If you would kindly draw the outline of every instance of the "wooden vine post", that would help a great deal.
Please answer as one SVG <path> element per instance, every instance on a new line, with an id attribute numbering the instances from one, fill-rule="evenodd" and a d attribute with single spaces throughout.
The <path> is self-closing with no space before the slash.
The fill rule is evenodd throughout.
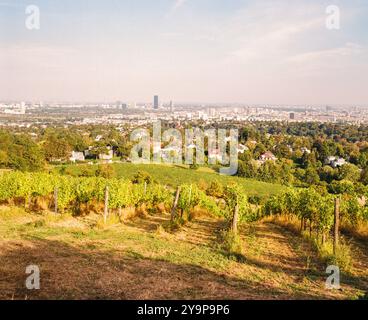
<path id="1" fill-rule="evenodd" d="M 232 229 L 234 233 L 237 233 L 238 229 L 238 225 L 237 227 L 239 216 L 239 208 L 238 197 L 237 195 L 236 205 L 234 211 L 232 223 Z"/>
<path id="2" fill-rule="evenodd" d="M 121 221 L 122 213 L 122 208 L 120 205 L 118 208 L 118 216 L 120 221 Z"/>
<path id="3" fill-rule="evenodd" d="M 59 188 L 55 187 L 54 192 L 54 211 L 56 215 L 58 212 L 58 189 Z"/>
<path id="4" fill-rule="evenodd" d="M 188 203 L 188 207 L 187 214 L 190 215 L 191 204 L 192 194 L 192 185 L 190 185 L 189 196 Z M 183 215 L 183 211 L 181 214 Z"/>
<path id="5" fill-rule="evenodd" d="M 177 189 L 175 198 L 173 206 L 171 212 L 171 222 L 173 222 L 175 218 L 176 213 L 176 209 L 178 204 L 181 188 L 180 185 Z"/>
<path id="6" fill-rule="evenodd" d="M 191 204 L 192 192 L 192 185 L 190 185 L 189 198 L 188 202 L 189 200 L 189 208 Z"/>
<path id="7" fill-rule="evenodd" d="M 335 199 L 334 214 L 334 232 L 333 251 L 335 255 L 339 244 L 339 224 L 340 216 L 339 218 L 340 210 L 340 199 L 339 197 Z"/>
<path id="8" fill-rule="evenodd" d="M 104 208 L 104 222 L 106 225 L 108 214 L 108 210 L 109 194 L 109 188 L 110 187 L 106 186 L 105 191 Z"/>

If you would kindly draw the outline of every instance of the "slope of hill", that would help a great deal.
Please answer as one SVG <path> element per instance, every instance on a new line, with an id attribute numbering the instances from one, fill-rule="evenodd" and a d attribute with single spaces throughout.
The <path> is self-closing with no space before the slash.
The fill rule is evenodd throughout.
<path id="1" fill-rule="evenodd" d="M 139 171 L 143 171 L 149 173 L 155 181 L 161 184 L 175 187 L 180 184 L 193 183 L 203 183 L 208 185 L 214 181 L 218 181 L 225 186 L 231 183 L 238 183 L 249 196 L 256 195 L 263 197 L 278 193 L 285 189 L 286 186 L 249 179 L 233 176 L 226 176 L 220 175 L 208 168 L 200 168 L 197 170 L 192 170 L 183 166 L 144 164 L 117 163 L 112 165 L 118 178 L 123 178 L 132 179 Z M 95 165 L 71 165 L 66 167 L 69 174 L 78 175 L 82 175 L 84 170 L 88 170 L 94 172 L 99 168 Z M 55 170 L 60 173 L 62 167 L 56 167 Z"/>
<path id="2" fill-rule="evenodd" d="M 98 216 L 78 218 L 48 214 L 38 215 L 25 213 L 23 209 L 0 207 L 0 272 L 2 276 L 0 282 L 0 298 L 29 299 L 196 299 L 343 299 L 360 297 L 368 288 L 363 278 L 367 278 L 366 261 L 361 260 L 350 275 L 342 274 L 342 290 L 326 290 L 324 286 L 326 278 L 325 265 L 317 259 L 313 248 L 307 241 L 271 223 L 259 222 L 242 227 L 240 234 L 243 240 L 244 256 L 240 259 L 229 256 L 220 248 L 218 235 L 224 224 L 223 220 L 202 216 L 173 233 L 166 232 L 163 227 L 170 217 L 164 214 L 137 218 L 123 224 L 112 219 L 106 227 L 100 226 Z M 24 286 L 26 265 L 37 264 L 41 272 L 41 290 L 28 291 Z"/>

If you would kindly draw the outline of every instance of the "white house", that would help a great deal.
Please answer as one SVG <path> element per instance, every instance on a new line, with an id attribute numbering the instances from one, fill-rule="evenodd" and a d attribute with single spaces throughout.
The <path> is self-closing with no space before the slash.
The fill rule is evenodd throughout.
<path id="1" fill-rule="evenodd" d="M 331 165 L 336 168 L 336 167 L 340 167 L 346 164 L 346 160 L 342 158 L 339 158 Z"/>
<path id="2" fill-rule="evenodd" d="M 269 151 L 265 152 L 265 153 L 261 155 L 259 160 L 262 162 L 269 161 L 276 161 L 277 159 L 277 158 L 272 152 Z"/>
<path id="3" fill-rule="evenodd" d="M 69 160 L 73 162 L 80 161 L 85 161 L 85 157 L 83 152 L 80 152 L 72 151 L 72 154 Z"/>
<path id="4" fill-rule="evenodd" d="M 346 160 L 342 158 L 338 158 L 334 156 L 330 156 L 326 158 L 325 164 L 332 166 L 334 168 L 340 167 L 346 164 Z"/>
<path id="5" fill-rule="evenodd" d="M 239 144 L 238 147 L 238 151 L 237 149 L 238 153 L 239 153 L 243 154 L 244 152 L 249 150 L 250 149 L 246 146 L 242 144 Z"/>
<path id="6" fill-rule="evenodd" d="M 301 152 L 308 154 L 312 153 L 311 152 L 311 150 L 307 149 L 309 148 L 303 147 L 301 148 Z"/>
<path id="7" fill-rule="evenodd" d="M 96 142 L 98 142 L 104 137 L 101 135 L 97 135 L 95 139 Z"/>
<path id="8" fill-rule="evenodd" d="M 114 154 L 114 153 L 111 147 L 108 147 L 108 152 L 103 154 L 99 154 L 99 159 L 101 160 L 108 161 L 112 161 Z"/>

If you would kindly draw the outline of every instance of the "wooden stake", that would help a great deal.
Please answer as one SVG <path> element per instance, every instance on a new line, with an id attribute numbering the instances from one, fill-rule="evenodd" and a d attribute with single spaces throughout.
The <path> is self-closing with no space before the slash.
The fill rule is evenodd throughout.
<path id="1" fill-rule="evenodd" d="M 239 211 L 238 196 L 237 198 L 237 202 L 235 207 L 234 212 L 232 223 L 232 229 L 234 233 L 237 233 L 238 230 L 237 229 L 238 220 L 239 216 Z"/>
<path id="2" fill-rule="evenodd" d="M 107 221 L 108 213 L 108 209 L 109 193 L 109 188 L 107 185 L 105 191 L 105 195 L 104 212 L 104 223 L 108 222 Z"/>
<path id="3" fill-rule="evenodd" d="M 339 218 L 340 208 L 340 198 L 336 198 L 335 201 L 334 220 L 334 234 L 333 251 L 335 255 L 339 244 L 339 224 L 340 216 Z"/>
<path id="4" fill-rule="evenodd" d="M 174 203 L 171 211 L 171 221 L 173 222 L 175 218 L 176 213 L 176 209 L 178 204 L 181 188 L 180 185 L 177 189 L 177 190 Z"/>
<path id="5" fill-rule="evenodd" d="M 120 205 L 118 209 L 118 215 L 120 219 L 122 215 L 122 208 Z"/>
<path id="6" fill-rule="evenodd" d="M 191 203 L 192 191 L 192 185 L 190 186 L 189 199 L 189 207 Z"/>
<path id="7" fill-rule="evenodd" d="M 54 192 L 54 209 L 56 215 L 58 212 L 58 189 L 59 188 L 55 187 Z"/>

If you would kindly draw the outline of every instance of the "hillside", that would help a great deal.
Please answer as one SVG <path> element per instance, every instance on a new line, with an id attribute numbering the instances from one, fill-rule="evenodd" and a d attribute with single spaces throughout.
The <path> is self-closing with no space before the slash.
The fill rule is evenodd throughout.
<path id="1" fill-rule="evenodd" d="M 218 181 L 225 186 L 231 183 L 238 183 L 249 196 L 256 195 L 264 197 L 284 191 L 286 186 L 249 179 L 233 176 L 226 176 L 220 175 L 208 168 L 200 168 L 196 170 L 191 170 L 184 166 L 141 164 L 120 163 L 112 165 L 118 178 L 123 178 L 132 179 L 138 172 L 143 171 L 151 175 L 154 180 L 158 183 L 174 187 L 178 186 L 180 184 L 193 183 L 210 185 L 209 184 L 214 181 Z M 82 175 L 85 170 L 89 171 L 93 173 L 99 168 L 95 165 L 68 165 L 65 170 L 67 174 L 78 175 Z M 57 172 L 61 172 L 63 167 L 58 166 L 53 169 Z"/>
<path id="2" fill-rule="evenodd" d="M 111 218 L 106 227 L 100 224 L 100 217 L 93 215 L 82 218 L 75 218 L 68 215 L 58 216 L 51 214 L 30 214 L 19 208 L 0 207 L 0 272 L 3 276 L 0 282 L 0 299 L 136 299 L 346 299 L 357 298 L 368 290 L 366 268 L 368 261 L 367 246 L 363 245 L 354 252 L 354 258 L 360 263 L 354 263 L 351 273 L 342 275 L 342 291 L 331 291 L 324 288 L 325 266 L 318 258 L 309 242 L 277 225 L 262 221 L 242 226 L 240 232 L 244 248 L 244 256 L 235 258 L 226 254 L 219 244 L 219 233 L 224 227 L 224 220 L 200 216 L 177 231 L 169 233 L 163 229 L 170 217 L 165 214 L 148 215 L 134 218 L 123 224 Z M 29 291 L 24 288 L 25 267 L 30 264 L 39 264 L 41 272 L 41 290 Z"/>

